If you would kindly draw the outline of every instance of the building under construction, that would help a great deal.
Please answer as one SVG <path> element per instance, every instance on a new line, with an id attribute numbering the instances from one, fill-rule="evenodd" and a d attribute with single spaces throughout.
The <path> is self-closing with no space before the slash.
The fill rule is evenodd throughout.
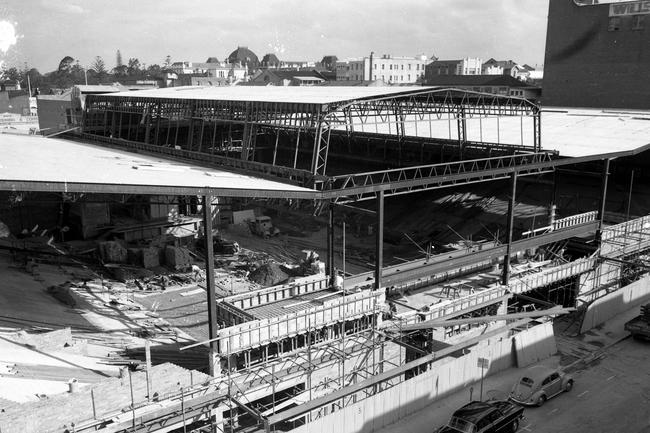
<path id="1" fill-rule="evenodd" d="M 583 331 L 628 307 L 611 299 L 632 301 L 647 295 L 645 258 L 650 246 L 650 218 L 630 212 L 632 184 L 623 196 L 624 209 L 607 209 L 611 176 L 626 180 L 644 164 L 650 144 L 647 113 L 563 110 L 546 112 L 527 100 L 448 88 L 424 87 L 249 87 L 189 88 L 138 91 L 87 96 L 81 129 L 60 138 L 13 137 L 0 143 L 3 159 L 0 169 L 0 188 L 10 196 L 41 192 L 92 197 L 129 195 L 195 200 L 207 229 L 215 225 L 213 208 L 224 198 L 253 199 L 270 207 L 283 204 L 294 212 L 314 215 L 327 221 L 326 272 L 269 287 L 219 297 L 216 292 L 212 230 L 204 229 L 207 336 L 180 346 L 178 358 L 198 347 L 207 347 L 210 378 L 153 401 L 131 402 L 131 408 L 67 420 L 67 431 L 184 431 L 235 431 L 358 432 L 379 429 L 476 380 L 484 373 L 476 359 L 488 358 L 491 372 L 545 358 L 556 351 L 550 317 L 578 309 Z M 467 240 L 439 254 L 425 247 L 419 257 L 397 262 L 384 259 L 386 216 L 392 204 L 441 190 L 464 190 L 492 182 L 505 192 L 500 224 L 506 229 L 491 238 Z M 372 270 L 337 278 L 337 268 L 345 267 L 345 233 L 337 218 L 341 213 L 362 213 L 372 220 L 374 247 Z M 542 216 L 525 226 L 516 222 L 522 184 L 544 185 L 549 192 Z M 576 173 L 590 177 L 595 194 L 581 206 L 562 206 L 562 191 L 572 188 L 565 181 Z M 0 417 L 1 431 L 14 432 Z M 15 253 L 22 248 L 14 242 L 7 248 Z"/>

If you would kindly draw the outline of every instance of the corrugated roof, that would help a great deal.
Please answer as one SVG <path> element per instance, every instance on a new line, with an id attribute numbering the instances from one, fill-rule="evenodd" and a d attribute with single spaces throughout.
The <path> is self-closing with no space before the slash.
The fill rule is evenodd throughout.
<path id="1" fill-rule="evenodd" d="M 197 87 L 187 86 L 183 87 L 166 88 L 116 93 L 110 96 L 162 98 L 238 101 L 304 103 L 309 104 L 325 104 L 350 101 L 357 99 L 375 98 L 410 92 L 432 90 L 436 87 L 409 86 L 361 87 L 345 87 L 341 86 L 313 87 L 271 86 L 265 87 L 243 86 L 221 87 Z"/>
<path id="2" fill-rule="evenodd" d="M 338 87 L 334 86 L 322 87 L 309 87 L 275 86 L 258 87 L 254 86 L 208 87 L 185 86 L 179 87 L 165 88 L 137 91 L 115 93 L 110 96 L 182 99 L 271 102 L 279 102 L 313 104 L 324 104 L 351 101 L 357 99 L 387 96 L 412 91 L 427 91 L 435 87 L 410 86 L 406 87 Z"/>
<path id="3" fill-rule="evenodd" d="M 430 74 L 430 76 L 426 77 L 427 84 L 438 86 L 494 86 L 523 87 L 534 87 L 509 75 L 442 75 Z"/>
<path id="4" fill-rule="evenodd" d="M 0 141 L 0 189 L 21 189 L 21 185 L 42 186 L 42 190 L 58 190 L 62 188 L 72 192 L 112 192 L 125 193 L 138 191 L 143 194 L 151 194 L 158 190 L 163 194 L 173 195 L 193 192 L 199 196 L 202 190 L 210 190 L 221 195 L 238 196 L 270 196 L 301 195 L 307 198 L 313 197 L 312 190 L 297 186 L 213 168 L 209 168 L 148 155 L 138 154 L 60 139 L 35 136 L 6 134 Z M 176 192 L 177 188 L 186 192 Z"/>

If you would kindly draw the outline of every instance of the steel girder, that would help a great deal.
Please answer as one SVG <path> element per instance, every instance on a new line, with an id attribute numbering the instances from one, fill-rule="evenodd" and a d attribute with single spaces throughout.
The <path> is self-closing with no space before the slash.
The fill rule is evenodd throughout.
<path id="1" fill-rule="evenodd" d="M 453 162 L 388 170 L 329 177 L 326 183 L 317 184 L 324 193 L 328 193 L 335 202 L 340 203 L 365 200 L 375 198 L 379 190 L 385 190 L 387 195 L 396 195 L 437 188 L 508 178 L 512 172 L 517 172 L 518 176 L 548 173 L 552 171 L 552 152 L 540 152 L 536 153 L 526 153 L 488 158 Z"/>
<path id="2" fill-rule="evenodd" d="M 201 141 L 205 122 L 220 122 L 244 125 L 244 139 L 242 156 L 246 161 L 254 158 L 257 126 L 314 132 L 315 136 L 310 173 L 323 176 L 326 172 L 330 130 L 341 128 L 353 134 L 355 121 L 364 124 L 372 120 L 376 123 L 387 124 L 391 135 L 396 135 L 400 140 L 406 136 L 405 123 L 410 122 L 409 117 L 413 117 L 415 122 L 433 118 L 441 119 L 444 114 L 452 115 L 459 121 L 459 132 L 466 118 L 497 116 L 534 116 L 539 126 L 539 107 L 528 100 L 506 96 L 485 94 L 457 89 L 424 88 L 385 96 L 363 98 L 331 104 L 276 102 L 212 100 L 134 97 L 107 95 L 88 95 L 83 116 L 84 132 L 93 131 L 115 136 L 117 123 L 120 131 L 127 127 L 127 138 L 131 138 L 132 126 L 137 141 L 150 142 L 152 127 L 157 141 L 162 121 L 190 126 L 188 141 L 191 147 L 195 140 L 193 126 L 195 122 L 201 122 Z M 538 131 L 535 127 L 535 148 L 539 148 Z M 460 143 L 466 142 L 465 134 L 459 134 Z M 134 126 L 132 115 L 141 116 Z M 124 126 L 122 112 L 129 115 Z M 137 125 L 144 126 L 144 133 Z M 395 130 L 390 129 L 394 122 Z"/>

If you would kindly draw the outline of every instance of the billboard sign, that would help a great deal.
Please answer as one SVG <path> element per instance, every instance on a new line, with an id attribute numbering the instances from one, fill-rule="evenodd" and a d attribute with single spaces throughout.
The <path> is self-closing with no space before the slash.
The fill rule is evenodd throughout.
<path id="1" fill-rule="evenodd" d="M 624 16 L 646 14 L 650 14 L 650 0 L 643 0 L 641 1 L 630 2 L 624 3 L 614 4 L 610 4 L 609 11 L 609 17 L 618 16 Z"/>

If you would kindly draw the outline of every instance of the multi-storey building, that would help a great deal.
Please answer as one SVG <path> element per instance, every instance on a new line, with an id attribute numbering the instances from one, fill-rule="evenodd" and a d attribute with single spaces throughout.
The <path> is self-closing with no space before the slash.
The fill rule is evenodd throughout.
<path id="1" fill-rule="evenodd" d="M 482 67 L 482 60 L 479 58 L 463 58 L 465 59 L 453 60 L 436 60 L 430 63 L 426 66 L 427 74 L 438 75 L 481 75 Z"/>
<path id="2" fill-rule="evenodd" d="M 375 81 L 380 80 L 392 84 L 413 84 L 420 81 L 424 75 L 425 67 L 428 58 L 424 55 L 420 55 L 411 57 L 393 56 L 385 54 L 380 57 L 376 57 L 372 52 L 369 57 L 366 57 L 336 62 L 336 77 L 337 81 Z"/>
<path id="3" fill-rule="evenodd" d="M 247 67 L 238 63 L 218 62 L 195 62 L 183 61 L 181 62 L 174 62 L 169 69 L 179 75 L 199 75 L 204 77 L 217 78 L 217 79 L 235 81 L 245 79 L 249 74 Z"/>
<path id="4" fill-rule="evenodd" d="M 544 104 L 553 106 L 645 109 L 650 108 L 650 86 L 647 72 L 650 68 L 650 3 L 646 1 L 621 2 L 609 0 L 551 0 L 549 6 L 544 75 Z"/>

